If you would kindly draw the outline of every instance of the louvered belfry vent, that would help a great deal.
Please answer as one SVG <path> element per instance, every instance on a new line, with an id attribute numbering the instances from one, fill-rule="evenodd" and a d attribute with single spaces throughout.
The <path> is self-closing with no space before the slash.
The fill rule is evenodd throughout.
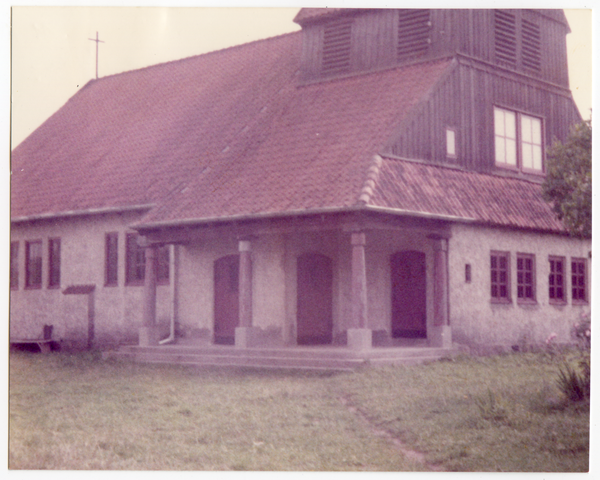
<path id="1" fill-rule="evenodd" d="M 536 71 L 540 71 L 541 67 L 541 52 L 540 27 L 532 22 L 523 19 L 522 24 L 522 58 L 523 66 Z"/>
<path id="2" fill-rule="evenodd" d="M 517 48 L 516 25 L 515 15 L 501 10 L 494 10 L 495 54 L 497 62 L 515 68 L 517 63 Z"/>
<path id="3" fill-rule="evenodd" d="M 426 53 L 431 42 L 430 37 L 431 30 L 430 11 L 427 9 L 401 9 L 398 13 L 398 42 L 397 57 L 399 61 L 404 60 L 422 55 Z"/>
<path id="4" fill-rule="evenodd" d="M 351 33 L 352 21 L 348 19 L 344 19 L 325 25 L 322 58 L 322 73 L 326 75 L 342 73 L 346 72 L 350 70 L 351 45 Z"/>

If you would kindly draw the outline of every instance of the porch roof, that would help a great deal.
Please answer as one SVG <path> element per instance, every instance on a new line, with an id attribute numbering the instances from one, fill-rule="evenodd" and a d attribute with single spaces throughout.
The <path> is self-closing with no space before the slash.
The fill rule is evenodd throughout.
<path id="1" fill-rule="evenodd" d="M 481 173 L 393 158 L 379 158 L 371 168 L 374 188 L 367 191 L 369 197 L 363 197 L 370 206 L 456 217 L 485 224 L 559 232 L 563 232 L 564 228 L 553 212 L 549 204 L 542 199 L 541 184 L 525 180 Z"/>

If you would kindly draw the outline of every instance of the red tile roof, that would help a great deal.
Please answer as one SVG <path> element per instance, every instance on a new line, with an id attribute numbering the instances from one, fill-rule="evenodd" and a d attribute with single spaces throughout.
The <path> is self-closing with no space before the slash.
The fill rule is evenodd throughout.
<path id="1" fill-rule="evenodd" d="M 424 164 L 406 160 L 383 158 L 376 162 L 371 170 L 376 172 L 374 188 L 366 191 L 370 198 L 362 197 L 373 207 L 397 209 L 415 213 L 454 217 L 486 224 L 560 232 L 564 231 L 562 224 L 556 217 L 549 204 L 542 199 L 541 184 L 519 179 L 459 170 L 442 166 Z"/>
<path id="2" fill-rule="evenodd" d="M 370 165 L 411 110 L 453 66 L 447 59 L 303 85 L 298 82 L 301 31 L 212 53 L 91 81 L 12 152 L 11 215 L 12 219 L 94 209 L 115 209 L 146 205 L 152 207 L 143 219 L 142 224 L 171 224 L 237 216 L 282 214 L 320 209 L 340 209 L 359 206 Z M 528 182 L 465 173 L 443 168 L 386 160 L 382 163 L 370 205 L 477 218 L 485 222 L 534 228 L 560 229 L 550 209 L 540 200 L 539 187 Z"/>

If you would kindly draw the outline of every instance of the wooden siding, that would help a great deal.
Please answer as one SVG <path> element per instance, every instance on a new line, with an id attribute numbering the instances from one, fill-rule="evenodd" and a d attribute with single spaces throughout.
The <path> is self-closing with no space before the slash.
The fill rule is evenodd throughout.
<path id="1" fill-rule="evenodd" d="M 425 101 L 418 105 L 402 127 L 400 133 L 390 143 L 387 150 L 394 155 L 439 163 L 452 164 L 471 170 L 489 172 L 494 170 L 494 151 L 493 106 L 499 106 L 542 118 L 544 122 L 544 140 L 547 147 L 556 139 L 564 140 L 573 124 L 582 119 L 568 91 L 520 75 L 503 72 L 491 66 L 462 58 L 452 72 Z M 447 126 L 456 130 L 457 158 L 446 158 L 445 134 Z"/>
<path id="2" fill-rule="evenodd" d="M 566 35 L 569 26 L 557 19 L 563 14 L 559 11 L 521 10 L 505 10 L 500 16 L 515 16 L 514 62 L 512 66 L 501 60 L 494 31 L 497 14 L 491 9 L 434 9 L 429 12 L 431 26 L 427 34 L 431 43 L 423 49 L 422 37 L 416 47 L 415 55 L 401 55 L 398 42 L 400 18 L 406 10 L 388 9 L 353 11 L 331 18 L 325 16 L 322 20 L 304 25 L 303 32 L 302 79 L 306 81 L 317 80 L 323 76 L 329 78 L 332 72 L 322 71 L 323 30 L 326 22 L 338 22 L 347 19 L 352 20 L 352 34 L 350 58 L 350 67 L 343 74 L 372 70 L 413 61 L 417 58 L 425 60 L 446 55 L 453 55 L 457 52 L 494 64 L 502 64 L 506 67 L 558 85 L 568 86 L 568 77 L 566 51 Z M 537 33 L 531 38 L 531 31 L 536 31 L 539 26 L 539 55 L 530 49 L 538 44 Z M 524 23 L 529 34 L 524 37 L 523 28 Z M 525 45 L 528 49 L 522 47 L 526 36 Z"/>

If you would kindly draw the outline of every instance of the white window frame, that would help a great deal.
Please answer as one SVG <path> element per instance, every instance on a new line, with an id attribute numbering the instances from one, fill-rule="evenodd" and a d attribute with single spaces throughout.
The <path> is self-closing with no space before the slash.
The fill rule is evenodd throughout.
<path id="1" fill-rule="evenodd" d="M 543 140 L 544 136 L 544 125 L 543 118 L 527 114 L 522 112 L 501 107 L 494 106 L 494 149 L 495 163 L 496 167 L 541 175 L 545 173 L 544 150 Z"/>
<path id="2" fill-rule="evenodd" d="M 452 127 L 446 127 L 446 156 L 449 158 L 457 158 L 456 139 L 456 129 Z"/>

